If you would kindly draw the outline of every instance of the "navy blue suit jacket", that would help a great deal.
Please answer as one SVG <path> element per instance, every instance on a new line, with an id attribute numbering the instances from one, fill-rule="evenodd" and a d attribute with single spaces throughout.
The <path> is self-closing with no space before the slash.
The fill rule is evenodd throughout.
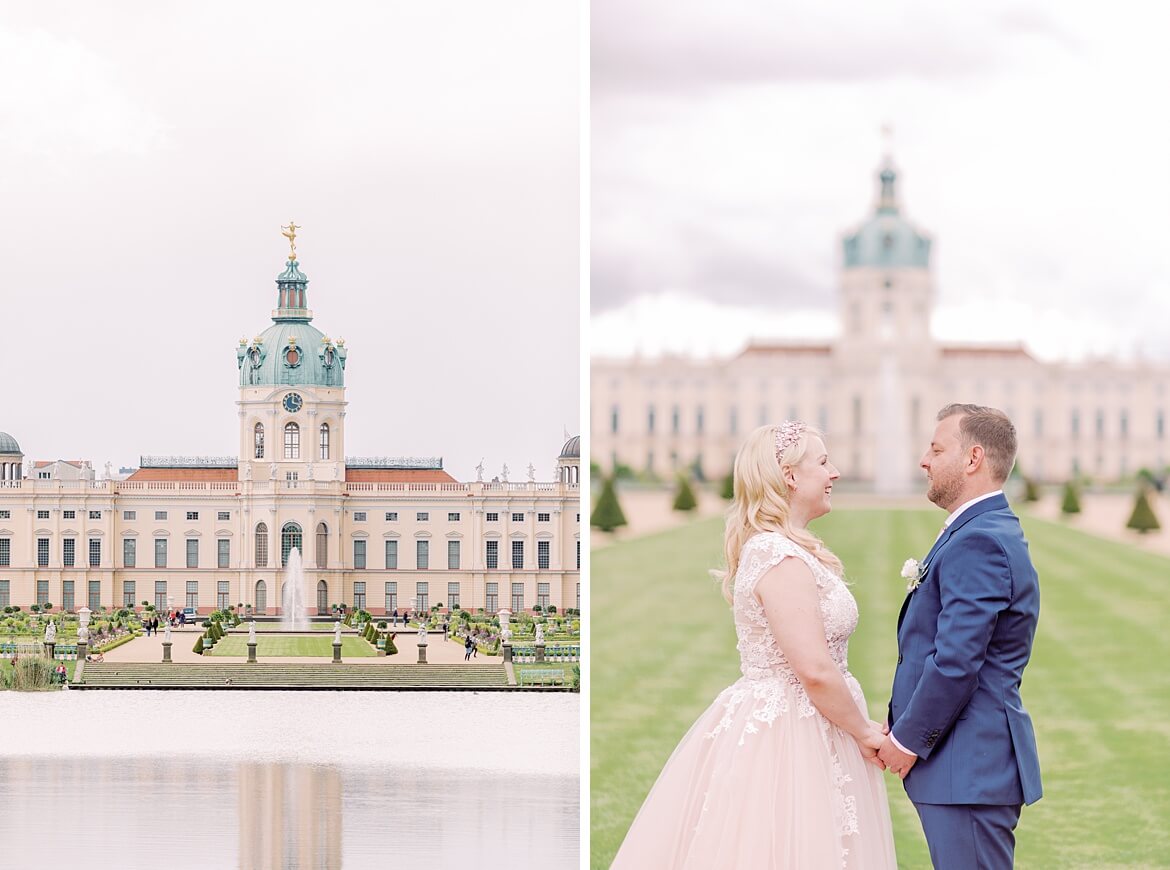
<path id="1" fill-rule="evenodd" d="M 1029 660 L 1039 613 L 1039 585 L 1020 524 L 1002 493 L 976 503 L 960 514 L 929 551 L 921 584 L 907 596 L 898 620 L 898 664 L 895 671 L 889 714 L 893 737 L 920 758 L 903 781 L 908 794 L 915 803 L 1021 805 L 1041 798 L 1040 772 L 1033 725 L 1020 700 L 1021 676 Z"/>

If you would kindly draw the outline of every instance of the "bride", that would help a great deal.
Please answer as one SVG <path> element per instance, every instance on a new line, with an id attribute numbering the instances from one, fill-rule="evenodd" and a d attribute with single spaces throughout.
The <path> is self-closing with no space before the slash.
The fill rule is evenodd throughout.
<path id="1" fill-rule="evenodd" d="M 738 453 L 734 468 L 734 499 L 726 522 L 723 591 L 733 610 L 742 677 L 718 696 L 675 749 L 635 819 L 613 863 L 612 868 L 799 868 L 805 870 L 828 868 L 893 868 L 897 867 L 881 761 L 875 755 L 887 729 L 868 719 L 862 690 L 847 668 L 847 645 L 858 619 L 856 603 L 842 578 L 842 564 L 807 527 L 810 521 L 829 513 L 831 488 L 840 473 L 829 461 L 821 436 L 802 422 L 755 429 Z"/>

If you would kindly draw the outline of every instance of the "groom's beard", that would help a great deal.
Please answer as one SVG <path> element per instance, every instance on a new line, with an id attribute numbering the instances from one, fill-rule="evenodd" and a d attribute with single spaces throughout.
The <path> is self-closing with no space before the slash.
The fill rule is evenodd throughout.
<path id="1" fill-rule="evenodd" d="M 930 501 L 945 510 L 952 510 L 961 491 L 963 483 L 961 473 L 954 473 L 938 472 L 931 475 L 929 480 L 930 484 L 927 495 Z"/>

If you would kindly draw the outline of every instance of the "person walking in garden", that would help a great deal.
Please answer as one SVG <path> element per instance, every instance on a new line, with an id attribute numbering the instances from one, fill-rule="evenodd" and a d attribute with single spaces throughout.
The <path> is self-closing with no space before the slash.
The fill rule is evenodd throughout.
<path id="1" fill-rule="evenodd" d="M 469 661 L 471 656 L 474 644 L 470 635 L 465 637 L 465 661 Z"/>
<path id="2" fill-rule="evenodd" d="M 396 607 L 393 611 L 393 620 L 392 625 L 396 627 L 398 622 L 398 617 L 399 615 Z"/>

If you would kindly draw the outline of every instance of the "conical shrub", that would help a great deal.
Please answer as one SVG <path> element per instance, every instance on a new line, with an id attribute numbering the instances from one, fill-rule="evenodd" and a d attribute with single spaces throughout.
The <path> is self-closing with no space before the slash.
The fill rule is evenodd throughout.
<path id="1" fill-rule="evenodd" d="M 686 476 L 680 475 L 678 480 L 679 484 L 672 507 L 673 510 L 686 512 L 694 510 L 697 506 L 697 502 L 691 486 Z"/>
<path id="2" fill-rule="evenodd" d="M 1160 524 L 1149 501 L 1147 488 L 1143 486 L 1138 491 L 1133 510 L 1126 526 L 1143 534 L 1149 531 L 1155 531 L 1160 529 Z"/>
<path id="3" fill-rule="evenodd" d="M 1078 491 L 1074 483 L 1070 481 L 1065 484 L 1063 494 L 1061 508 L 1062 513 L 1068 515 L 1078 514 L 1081 510 Z"/>
<path id="4" fill-rule="evenodd" d="M 605 481 L 601 494 L 590 518 L 590 525 L 607 532 L 611 531 L 620 526 L 626 525 L 627 521 L 618 501 L 613 479 L 609 478 Z"/>

